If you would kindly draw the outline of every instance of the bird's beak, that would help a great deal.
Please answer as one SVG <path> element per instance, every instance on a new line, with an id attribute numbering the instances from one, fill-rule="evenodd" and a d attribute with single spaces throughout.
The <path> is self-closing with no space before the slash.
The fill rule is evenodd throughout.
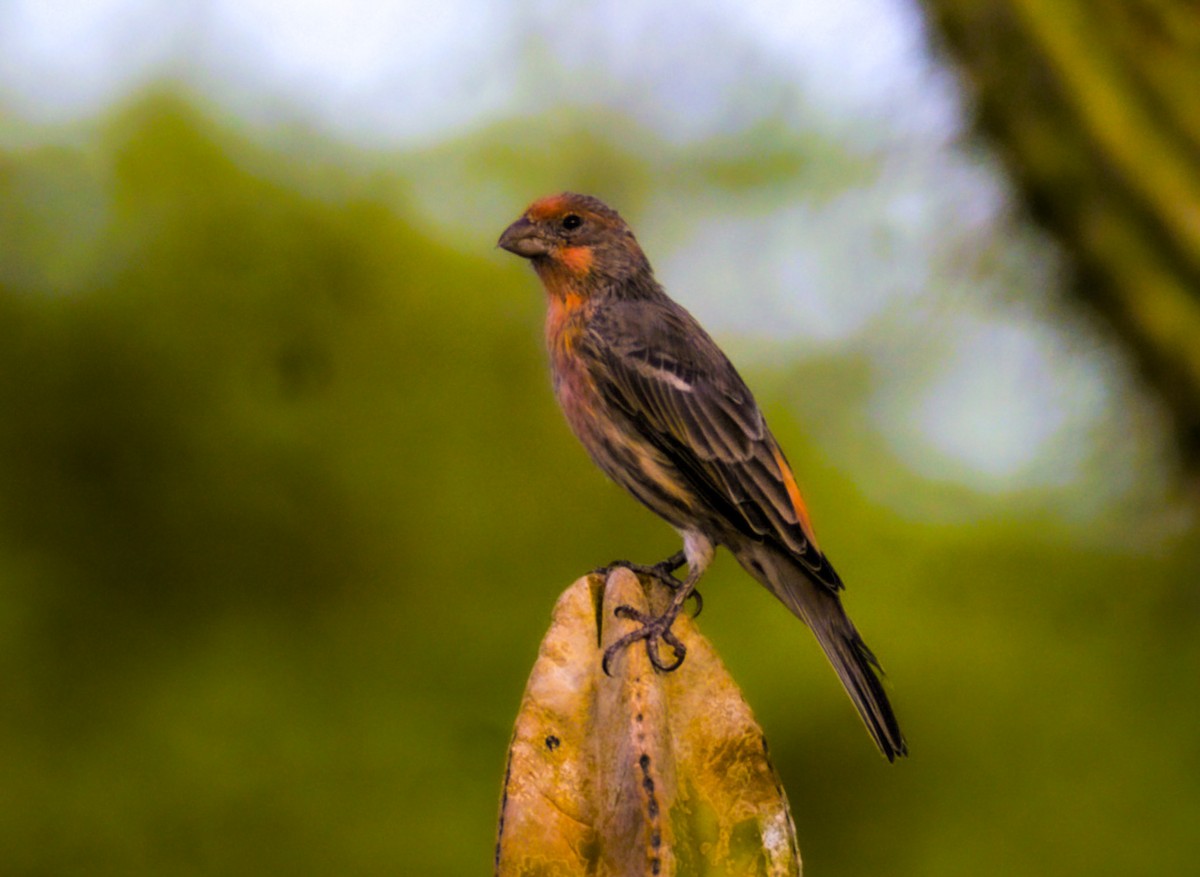
<path id="1" fill-rule="evenodd" d="M 550 251 L 547 243 L 539 234 L 536 226 L 523 216 L 507 228 L 499 238 L 498 246 L 521 257 L 528 258 L 545 255 Z"/>

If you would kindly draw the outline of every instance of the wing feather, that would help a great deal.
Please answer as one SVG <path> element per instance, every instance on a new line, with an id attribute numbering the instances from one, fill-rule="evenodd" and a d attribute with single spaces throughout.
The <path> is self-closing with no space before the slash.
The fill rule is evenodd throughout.
<path id="1" fill-rule="evenodd" d="M 665 454 L 699 494 L 705 497 L 742 534 L 756 540 L 774 542 L 795 558 L 815 579 L 834 591 L 842 586 L 839 577 L 817 547 L 802 509 L 797 508 L 789 488 L 790 473 L 783 472 L 786 462 L 753 397 L 733 366 L 690 314 L 669 300 L 637 301 L 616 303 L 594 318 L 579 352 L 593 360 L 597 384 L 607 401 L 626 414 L 649 442 Z"/>

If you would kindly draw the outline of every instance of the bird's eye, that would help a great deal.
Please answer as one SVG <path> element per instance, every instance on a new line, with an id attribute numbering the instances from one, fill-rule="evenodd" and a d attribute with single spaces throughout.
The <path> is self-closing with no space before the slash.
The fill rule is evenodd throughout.
<path id="1" fill-rule="evenodd" d="M 566 215 L 561 222 L 561 226 L 564 230 L 571 231 L 575 230 L 582 226 L 584 220 L 579 215 L 572 213 Z"/>

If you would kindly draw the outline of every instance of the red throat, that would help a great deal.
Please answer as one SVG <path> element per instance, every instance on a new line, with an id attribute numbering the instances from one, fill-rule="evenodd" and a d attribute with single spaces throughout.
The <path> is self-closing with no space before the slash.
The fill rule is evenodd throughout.
<path id="1" fill-rule="evenodd" d="M 576 292 L 568 290 L 562 295 L 552 293 L 548 295 L 548 307 L 545 326 L 547 344 L 551 351 L 569 350 L 573 345 L 582 327 L 575 318 L 581 315 L 585 298 Z"/>
<path id="2" fill-rule="evenodd" d="M 587 246 L 576 246 L 555 248 L 545 258 L 534 261 L 534 266 L 551 300 L 574 297 L 581 300 L 586 297 L 586 286 L 584 282 L 592 272 L 594 260 L 592 248 Z"/>
<path id="3" fill-rule="evenodd" d="M 564 247 L 558 254 L 557 258 L 569 272 L 577 276 L 584 277 L 590 273 L 593 262 L 593 250 L 587 246 Z"/>

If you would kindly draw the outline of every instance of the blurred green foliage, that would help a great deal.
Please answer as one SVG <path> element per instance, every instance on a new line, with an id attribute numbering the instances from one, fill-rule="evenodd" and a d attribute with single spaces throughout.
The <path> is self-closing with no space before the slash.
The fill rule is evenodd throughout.
<path id="1" fill-rule="evenodd" d="M 558 593 L 586 570 L 617 557 L 656 560 L 677 548 L 674 534 L 604 480 L 586 461 L 553 406 L 540 347 L 540 293 L 524 265 L 491 249 L 495 235 L 536 194 L 542 175 L 500 130 L 476 135 L 461 151 L 467 168 L 495 147 L 497 186 L 526 195 L 495 208 L 464 202 L 447 173 L 440 196 L 444 214 L 469 213 L 471 232 L 440 232 L 415 203 L 430 187 L 398 156 L 393 169 L 323 144 L 269 149 L 172 97 L 151 97 L 115 113 L 69 143 L 0 154 L 0 748 L 0 870 L 7 874 L 466 874 L 488 870 L 504 754 L 526 675 Z M 1200 664 L 1200 545 L 1194 535 L 1168 540 L 1090 538 L 1044 503 L 982 496 L 908 475 L 864 424 L 866 388 L 853 358 L 788 364 L 750 377 L 808 489 L 825 544 L 849 583 L 850 610 L 889 671 L 913 758 L 890 768 L 879 759 L 807 632 L 723 556 L 707 581 L 704 625 L 764 725 L 793 807 L 810 874 L 1184 874 L 1200 854 L 1200 745 L 1196 679 Z M 584 132 L 563 134 L 556 155 L 582 156 L 566 184 L 598 183 L 607 167 L 646 197 L 655 176 L 636 155 Z M 790 160 L 740 167 L 718 153 L 679 172 L 730 187 L 776 185 L 801 172 Z M 1088 524 L 1102 535 L 1136 528 L 1130 509 Z M 863 486 L 878 478 L 912 502 L 883 505 Z M 962 516 L 926 516 L 937 502 Z"/>

